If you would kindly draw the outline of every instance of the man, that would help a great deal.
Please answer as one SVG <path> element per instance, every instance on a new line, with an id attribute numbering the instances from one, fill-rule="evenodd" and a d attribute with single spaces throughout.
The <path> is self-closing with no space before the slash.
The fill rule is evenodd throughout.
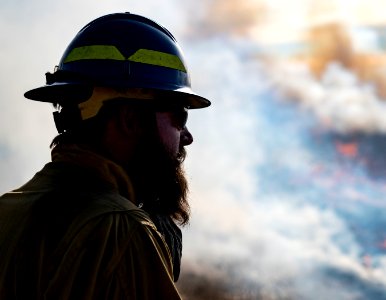
<path id="1" fill-rule="evenodd" d="M 193 139 L 186 126 L 188 109 L 208 107 L 211 102 L 191 92 L 190 82 L 181 51 L 175 39 L 165 28 L 142 16 L 126 13 L 118 13 L 101 17 L 87 24 L 70 43 L 54 73 L 46 73 L 47 85 L 25 92 L 28 99 L 54 103 L 58 109 L 54 116 L 59 135 L 52 142 L 52 160 L 26 184 L 0 198 L 0 299 L 180 299 L 173 281 L 178 279 L 182 246 L 180 230 L 176 224 L 183 225 L 189 221 L 189 205 L 187 199 L 187 184 L 181 165 L 185 156 L 184 146 L 191 144 Z"/>

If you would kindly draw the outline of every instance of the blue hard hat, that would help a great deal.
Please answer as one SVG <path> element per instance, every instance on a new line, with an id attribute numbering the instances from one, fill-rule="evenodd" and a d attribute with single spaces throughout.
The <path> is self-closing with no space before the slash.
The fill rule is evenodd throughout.
<path id="1" fill-rule="evenodd" d="M 64 107 L 68 103 L 86 101 L 91 95 L 95 86 L 109 87 L 115 89 L 151 91 L 156 101 L 171 101 L 175 104 L 180 104 L 188 108 L 204 108 L 211 104 L 209 100 L 196 94 L 192 90 L 189 76 L 182 52 L 176 40 L 170 32 L 162 26 L 151 20 L 139 15 L 128 13 L 114 13 L 96 19 L 83 27 L 68 46 L 54 72 L 46 74 L 46 85 L 28 91 L 24 94 L 27 99 L 47 102 L 58 103 Z M 156 103 L 160 106 L 164 103 Z"/>

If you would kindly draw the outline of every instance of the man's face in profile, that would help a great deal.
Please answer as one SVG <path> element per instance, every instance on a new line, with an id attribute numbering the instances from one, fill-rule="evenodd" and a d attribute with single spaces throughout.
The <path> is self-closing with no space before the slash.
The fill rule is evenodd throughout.
<path id="1" fill-rule="evenodd" d="M 137 191 L 137 202 L 144 202 L 144 209 L 150 212 L 154 212 L 173 216 L 178 220 L 183 223 L 187 222 L 189 217 L 189 207 L 187 199 L 188 189 L 188 184 L 184 172 L 182 164 L 186 156 L 186 151 L 184 146 L 191 144 L 193 139 L 186 127 L 187 111 L 182 106 L 179 110 L 171 111 L 157 112 L 153 113 L 153 121 L 146 124 L 144 120 L 141 124 L 144 128 L 141 133 L 135 152 L 127 171 L 132 179 Z"/>

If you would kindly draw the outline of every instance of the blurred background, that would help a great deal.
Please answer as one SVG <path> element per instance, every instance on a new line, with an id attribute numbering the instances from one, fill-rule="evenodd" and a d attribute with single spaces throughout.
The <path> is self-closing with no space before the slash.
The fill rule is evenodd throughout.
<path id="1" fill-rule="evenodd" d="M 25 91 L 45 83 L 44 73 L 53 70 L 71 39 L 89 21 L 103 14 L 126 11 L 145 15 L 167 27 L 175 36 L 185 52 L 194 90 L 212 100 L 211 108 L 190 113 L 189 127 L 195 138 L 194 144 L 189 147 L 186 168 L 191 185 L 192 222 L 184 230 L 183 272 L 178 284 L 182 294 L 188 299 L 386 299 L 386 63 L 386 2 L 381 0 L 188 0 L 140 1 L 118 0 L 105 1 L 75 0 L 50 1 L 46 0 L 3 0 L 0 4 L 0 121 L 0 193 L 16 188 L 35 174 L 50 158 L 49 144 L 56 133 L 50 105 L 27 100 L 22 96 Z"/>

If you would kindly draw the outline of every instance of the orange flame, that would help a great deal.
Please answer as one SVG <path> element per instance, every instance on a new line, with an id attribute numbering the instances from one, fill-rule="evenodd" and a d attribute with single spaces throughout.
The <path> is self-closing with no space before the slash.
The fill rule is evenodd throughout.
<path id="1" fill-rule="evenodd" d="M 358 153 L 358 144 L 353 142 L 354 143 L 348 143 L 336 142 L 336 148 L 339 153 L 345 156 L 350 157 L 356 157 Z"/>

